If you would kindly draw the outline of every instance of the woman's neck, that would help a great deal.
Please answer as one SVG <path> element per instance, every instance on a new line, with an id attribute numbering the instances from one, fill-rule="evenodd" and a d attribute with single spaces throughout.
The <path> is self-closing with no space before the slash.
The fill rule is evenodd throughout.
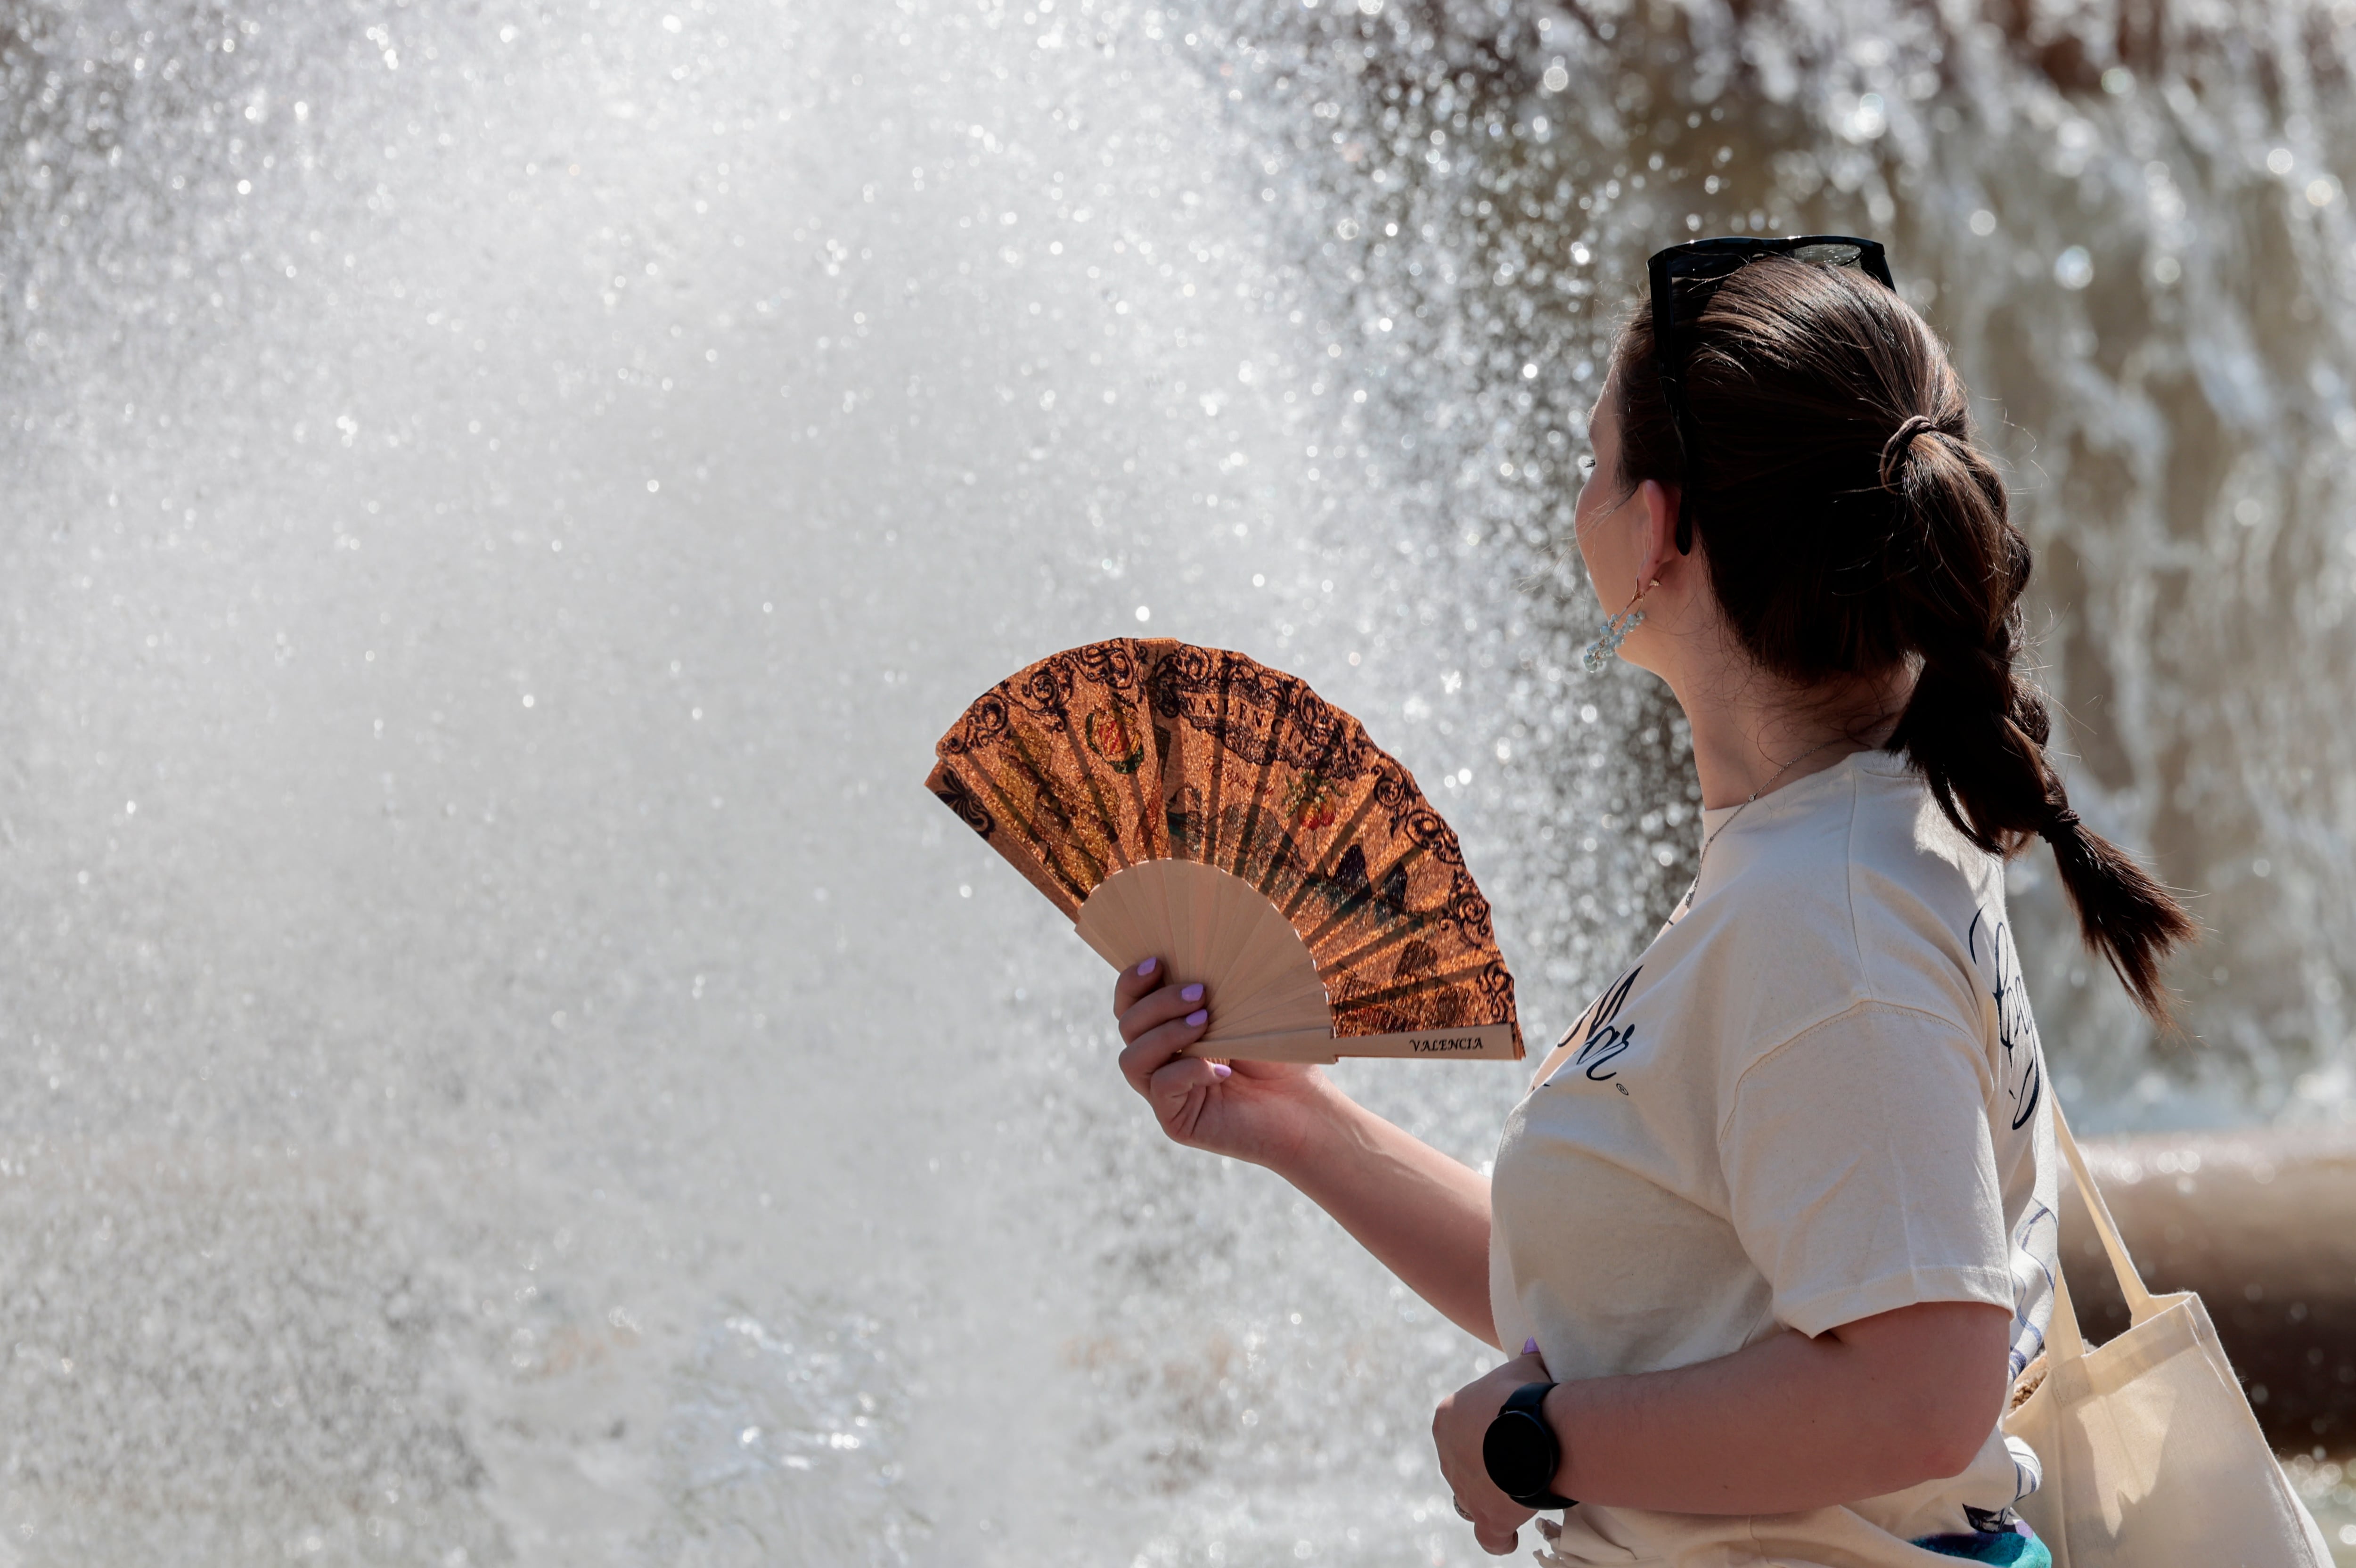
<path id="1" fill-rule="evenodd" d="M 1708 677 L 1670 680 L 1687 719 L 1706 809 L 1735 806 L 1837 764 L 1850 754 L 1884 746 L 1902 713 L 1913 677 L 1905 670 L 1887 678 L 1851 681 L 1809 688 L 1796 688 L 1753 667 L 1714 671 Z"/>
<path id="2" fill-rule="evenodd" d="M 1687 718 L 1706 809 L 1733 806 L 1837 764 L 1846 756 L 1887 744 L 1912 695 L 1916 672 L 1906 662 L 1880 674 L 1804 685 L 1779 678 L 1755 662 L 1727 619 L 1709 581 L 1706 555 L 1698 545 L 1690 555 L 1651 558 L 1640 572 L 1647 619 L 1621 646 L 1621 656 L 1661 677 L 1669 685 Z M 1665 510 L 1655 523 L 1665 527 Z"/>

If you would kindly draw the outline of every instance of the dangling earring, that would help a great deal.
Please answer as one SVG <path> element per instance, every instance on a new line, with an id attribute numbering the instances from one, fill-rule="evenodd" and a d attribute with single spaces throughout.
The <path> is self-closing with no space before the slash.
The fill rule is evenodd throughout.
<path id="1" fill-rule="evenodd" d="M 1616 615 L 1608 616 L 1603 630 L 1585 649 L 1582 657 L 1582 667 L 1589 676 L 1600 675 L 1630 632 L 1644 622 L 1645 615 L 1641 606 L 1645 596 L 1660 583 L 1655 580 L 1643 586 L 1627 609 Z"/>

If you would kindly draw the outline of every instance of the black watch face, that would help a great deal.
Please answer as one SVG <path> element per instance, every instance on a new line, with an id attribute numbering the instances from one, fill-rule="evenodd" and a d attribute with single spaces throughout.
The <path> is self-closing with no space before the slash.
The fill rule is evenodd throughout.
<path id="1" fill-rule="evenodd" d="M 1495 1418 L 1484 1436 L 1483 1458 L 1490 1477 L 1508 1497 L 1519 1499 L 1548 1490 L 1557 1456 L 1551 1433 L 1534 1415 L 1519 1412 L 1506 1412 Z"/>

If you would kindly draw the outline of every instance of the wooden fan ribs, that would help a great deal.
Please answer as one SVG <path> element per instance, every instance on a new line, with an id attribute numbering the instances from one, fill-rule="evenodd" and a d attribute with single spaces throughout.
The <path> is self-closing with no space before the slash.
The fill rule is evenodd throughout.
<path id="1" fill-rule="evenodd" d="M 1466 869 L 1453 835 L 1398 763 L 1375 746 L 1357 721 L 1297 680 L 1239 655 L 1163 640 L 1113 639 L 1051 656 L 991 688 L 943 739 L 929 787 L 1055 903 L 1111 963 L 1165 950 L 1178 976 L 1219 976 L 1223 998 L 1199 1053 L 1250 1054 L 1255 1040 L 1286 1060 L 1312 1059 L 1317 1040 L 1347 1051 L 1487 1052 L 1470 1040 L 1405 1042 L 1419 1031 L 1493 1029 L 1521 1055 L 1511 980 L 1495 948 L 1487 906 Z"/>

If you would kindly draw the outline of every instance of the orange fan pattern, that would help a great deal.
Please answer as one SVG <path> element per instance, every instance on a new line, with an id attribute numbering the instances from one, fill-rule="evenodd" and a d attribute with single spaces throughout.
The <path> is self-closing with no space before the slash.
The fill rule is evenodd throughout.
<path id="1" fill-rule="evenodd" d="M 1511 978 L 1494 940 L 1489 906 L 1465 867 L 1456 837 L 1398 762 L 1373 743 L 1356 720 L 1322 699 L 1303 682 L 1238 654 L 1162 639 L 1110 639 L 1053 655 L 991 688 L 940 741 L 927 787 L 1076 923 L 1094 891 L 1121 871 L 1156 860 L 1195 861 L 1242 880 L 1281 912 L 1315 962 L 1336 1040 L 1505 1025 L 1515 1059 L 1523 1055 Z"/>

